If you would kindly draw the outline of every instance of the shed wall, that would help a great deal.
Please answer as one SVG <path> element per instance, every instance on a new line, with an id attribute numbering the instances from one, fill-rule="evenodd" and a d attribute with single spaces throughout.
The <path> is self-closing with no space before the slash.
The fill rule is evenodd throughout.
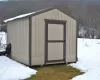
<path id="1" fill-rule="evenodd" d="M 66 63 L 69 62 L 75 62 L 76 60 L 76 30 L 77 26 L 76 28 L 77 25 L 76 20 L 75 20 L 72 18 L 68 16 L 62 12 L 57 9 L 55 9 L 50 11 L 37 15 L 32 17 L 32 65 L 42 65 L 46 63 L 44 63 L 45 61 L 45 20 L 43 19 L 48 19 L 59 20 L 63 20 L 67 21 L 66 26 Z"/>
<path id="2" fill-rule="evenodd" d="M 12 52 L 11 53 L 12 59 L 13 59 L 20 62 L 25 64 L 28 65 L 29 65 L 29 19 L 27 18 L 23 18 L 25 19 L 20 19 L 12 21 L 7 23 L 8 27 L 7 25 L 8 39 L 8 41 L 7 39 L 8 43 L 11 43 L 12 47 Z"/>

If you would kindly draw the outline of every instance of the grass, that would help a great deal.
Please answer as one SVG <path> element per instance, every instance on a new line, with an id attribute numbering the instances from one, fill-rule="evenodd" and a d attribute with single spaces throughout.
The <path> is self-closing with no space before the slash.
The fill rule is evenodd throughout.
<path id="1" fill-rule="evenodd" d="M 62 65 L 54 65 L 52 66 L 48 66 L 36 68 L 37 72 L 38 71 L 36 75 L 34 75 L 31 77 L 26 80 L 69 80 L 78 75 L 84 74 L 83 73 L 76 69 L 70 66 Z"/>

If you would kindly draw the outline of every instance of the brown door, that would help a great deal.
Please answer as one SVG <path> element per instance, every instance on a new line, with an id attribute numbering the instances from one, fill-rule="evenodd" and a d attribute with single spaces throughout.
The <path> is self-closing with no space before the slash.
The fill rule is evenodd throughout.
<path id="1" fill-rule="evenodd" d="M 66 47 L 65 49 L 66 45 L 66 25 L 65 21 L 51 20 L 46 20 L 46 24 L 45 29 L 46 27 L 45 32 L 46 32 L 45 35 L 46 33 L 45 40 L 46 38 L 45 47 L 45 51 L 46 49 L 45 54 L 45 62 L 47 63 L 54 62 L 58 62 L 62 61 L 65 62 L 66 49 L 65 51 Z"/>

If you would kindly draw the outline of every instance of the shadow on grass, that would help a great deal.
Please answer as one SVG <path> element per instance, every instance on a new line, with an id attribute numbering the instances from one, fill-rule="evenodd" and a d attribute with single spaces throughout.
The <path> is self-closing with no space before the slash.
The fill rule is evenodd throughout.
<path id="1" fill-rule="evenodd" d="M 69 80 L 76 76 L 83 74 L 83 72 L 81 72 L 75 68 L 71 67 L 72 66 L 60 65 L 53 65 L 51 66 L 47 66 L 34 68 L 38 71 L 37 74 L 32 76 L 33 77 L 31 77 L 26 80 Z"/>

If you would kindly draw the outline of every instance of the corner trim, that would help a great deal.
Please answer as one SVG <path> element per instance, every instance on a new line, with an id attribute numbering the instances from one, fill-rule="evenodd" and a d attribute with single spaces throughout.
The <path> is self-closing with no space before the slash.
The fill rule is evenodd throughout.
<path id="1" fill-rule="evenodd" d="M 29 18 L 29 66 L 31 66 L 31 56 L 32 52 L 31 52 L 32 40 L 32 20 L 30 15 Z"/>
<path id="2" fill-rule="evenodd" d="M 78 57 L 77 53 L 78 55 L 77 51 L 78 45 L 77 47 L 78 40 L 77 42 L 78 30 L 79 24 L 80 23 L 76 22 L 76 62 L 78 61 Z"/>

